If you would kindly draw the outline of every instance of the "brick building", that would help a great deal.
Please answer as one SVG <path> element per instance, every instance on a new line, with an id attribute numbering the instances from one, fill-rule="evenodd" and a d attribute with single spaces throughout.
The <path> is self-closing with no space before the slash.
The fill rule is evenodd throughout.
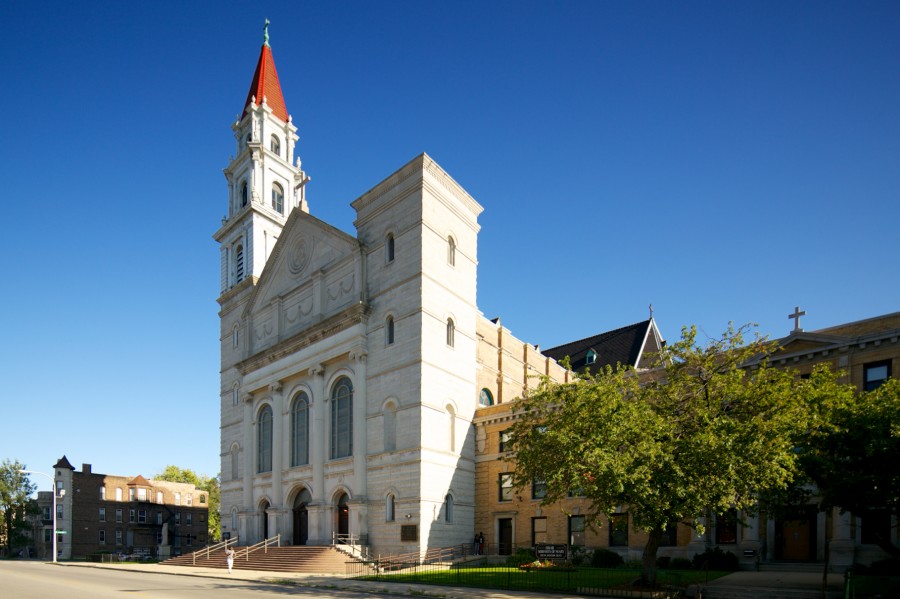
<path id="1" fill-rule="evenodd" d="M 168 553 L 175 555 L 195 550 L 207 544 L 208 493 L 190 484 L 145 479 L 142 475 L 131 477 L 93 473 L 90 464 L 83 464 L 81 471 L 76 471 L 64 455 L 54 466 L 57 501 L 58 553 L 61 559 L 78 559 L 102 552 L 121 553 L 153 558 Z"/>

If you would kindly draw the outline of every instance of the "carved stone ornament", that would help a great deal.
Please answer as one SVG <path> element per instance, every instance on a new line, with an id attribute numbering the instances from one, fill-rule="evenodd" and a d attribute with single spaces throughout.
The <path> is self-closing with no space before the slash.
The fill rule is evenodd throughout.
<path id="1" fill-rule="evenodd" d="M 301 236 L 292 243 L 289 254 L 288 263 L 288 268 L 293 275 L 299 275 L 306 269 L 311 259 L 313 252 L 314 240 Z"/>

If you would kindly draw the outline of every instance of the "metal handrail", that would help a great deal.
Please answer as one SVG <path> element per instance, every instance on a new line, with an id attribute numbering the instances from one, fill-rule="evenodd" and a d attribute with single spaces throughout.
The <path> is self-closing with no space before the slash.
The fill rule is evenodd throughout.
<path id="1" fill-rule="evenodd" d="M 227 549 L 230 544 L 236 544 L 238 541 L 238 536 L 224 541 L 195 552 L 192 554 L 193 560 L 193 565 L 196 565 L 196 561 L 198 554 L 205 554 L 205 558 L 208 560 L 211 552 L 221 549 Z"/>
<path id="2" fill-rule="evenodd" d="M 235 559 L 242 557 L 247 561 L 249 560 L 249 554 L 263 548 L 266 553 L 270 544 L 280 547 L 280 534 L 262 541 L 254 545 L 243 548 L 236 552 Z"/>

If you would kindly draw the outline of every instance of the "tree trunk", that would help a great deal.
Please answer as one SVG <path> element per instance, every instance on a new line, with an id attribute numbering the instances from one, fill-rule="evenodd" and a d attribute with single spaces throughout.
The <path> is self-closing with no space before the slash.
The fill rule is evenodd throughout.
<path id="1" fill-rule="evenodd" d="M 648 539 L 643 551 L 642 563 L 641 585 L 648 587 L 655 587 L 657 575 L 657 553 L 661 540 L 664 531 L 660 529 L 655 529 L 649 532 Z"/>

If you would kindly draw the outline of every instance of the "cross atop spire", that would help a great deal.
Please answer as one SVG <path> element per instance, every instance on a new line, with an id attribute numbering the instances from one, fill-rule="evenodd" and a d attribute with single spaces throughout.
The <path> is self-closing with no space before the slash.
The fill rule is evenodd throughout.
<path id="1" fill-rule="evenodd" d="M 267 18 L 264 27 L 264 41 L 251 85 L 249 89 L 242 114 L 246 114 L 251 101 L 261 105 L 264 99 L 272 110 L 274 115 L 286 123 L 289 118 L 279 81 L 271 49 L 269 45 L 268 27 L 269 23 Z"/>

